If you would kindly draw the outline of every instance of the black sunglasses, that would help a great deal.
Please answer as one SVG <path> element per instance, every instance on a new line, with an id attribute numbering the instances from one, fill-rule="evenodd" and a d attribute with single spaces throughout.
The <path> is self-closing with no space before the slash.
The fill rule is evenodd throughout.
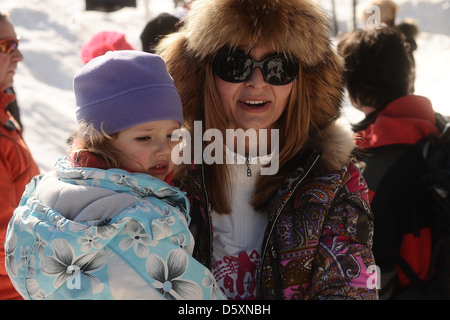
<path id="1" fill-rule="evenodd" d="M 281 54 L 276 54 L 268 57 L 260 61 L 255 61 L 241 49 L 232 50 L 226 46 L 218 52 L 213 61 L 213 70 L 222 80 L 233 83 L 238 83 L 246 81 L 251 77 L 255 68 L 259 68 L 261 71 L 264 79 L 268 84 L 279 86 L 289 84 L 297 77 L 299 69 L 299 64 L 297 59 L 293 56 L 288 57 Z"/>

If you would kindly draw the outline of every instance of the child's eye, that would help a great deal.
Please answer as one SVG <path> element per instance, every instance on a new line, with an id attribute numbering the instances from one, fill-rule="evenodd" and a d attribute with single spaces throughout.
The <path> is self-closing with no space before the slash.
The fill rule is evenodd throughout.
<path id="1" fill-rule="evenodd" d="M 139 141 L 144 142 L 152 139 L 150 138 L 152 137 L 146 136 L 142 137 L 137 137 L 136 140 Z"/>
<path id="2" fill-rule="evenodd" d="M 174 133 L 167 135 L 167 138 L 171 139 L 173 141 L 182 141 L 183 139 L 182 135 L 181 135 L 178 133 Z"/>

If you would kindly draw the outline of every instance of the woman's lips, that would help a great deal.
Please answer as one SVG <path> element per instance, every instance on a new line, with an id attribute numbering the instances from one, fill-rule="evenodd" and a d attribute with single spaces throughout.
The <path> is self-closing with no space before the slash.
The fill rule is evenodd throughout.
<path id="1" fill-rule="evenodd" d="M 260 99 L 257 100 L 240 100 L 239 102 L 242 108 L 243 108 L 248 111 L 255 112 L 260 112 L 265 111 L 269 106 L 271 101 Z"/>

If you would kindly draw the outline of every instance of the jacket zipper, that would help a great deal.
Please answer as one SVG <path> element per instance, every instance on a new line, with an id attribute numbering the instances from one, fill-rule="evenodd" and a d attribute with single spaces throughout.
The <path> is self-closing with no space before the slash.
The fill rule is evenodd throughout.
<path id="1" fill-rule="evenodd" d="M 310 164 L 307 168 L 303 175 L 297 182 L 294 187 L 290 190 L 289 195 L 283 202 L 279 207 L 275 216 L 270 226 L 269 231 L 267 235 L 264 239 L 261 254 L 261 258 L 257 273 L 258 285 L 259 283 L 257 297 L 261 300 L 262 288 L 262 271 L 266 255 L 267 250 L 269 246 L 269 242 L 275 227 L 277 221 L 282 211 L 294 192 L 309 174 L 321 156 L 321 153 L 316 153 Z M 271 255 L 273 260 L 278 260 L 278 256 L 274 245 L 271 245 Z M 276 269 L 273 274 L 278 273 L 278 264 L 276 264 Z"/>
<path id="2" fill-rule="evenodd" d="M 207 266 L 210 271 L 212 267 L 213 246 L 213 242 L 212 223 L 212 211 L 211 206 L 206 188 L 205 180 L 204 165 L 202 162 L 201 166 L 202 184 L 202 188 L 204 193 L 205 199 L 206 208 L 207 212 L 204 214 L 207 214 L 209 221 L 208 225 L 209 231 L 208 229 L 209 239 L 209 254 L 208 261 L 209 265 Z"/>

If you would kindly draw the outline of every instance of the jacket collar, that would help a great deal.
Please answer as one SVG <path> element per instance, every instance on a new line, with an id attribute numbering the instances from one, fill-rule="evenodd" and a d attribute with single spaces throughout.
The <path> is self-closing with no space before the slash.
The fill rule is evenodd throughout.
<path id="1" fill-rule="evenodd" d="M 6 110 L 6 107 L 15 99 L 15 95 L 6 93 L 6 92 L 1 91 L 0 94 L 0 125 L 4 126 L 7 130 L 14 131 L 14 130 L 21 131 L 20 126 L 13 117 L 10 113 L 10 112 Z"/>
<path id="2" fill-rule="evenodd" d="M 394 144 L 413 144 L 425 137 L 431 134 L 438 134 L 438 130 L 435 124 L 435 114 L 431 104 L 430 100 L 425 97 L 414 95 L 408 95 L 392 101 L 377 117 L 374 123 L 369 125 L 367 129 L 356 133 L 355 137 L 357 145 L 363 148 L 371 148 Z"/>
<path id="3" fill-rule="evenodd" d="M 90 152 L 82 150 L 75 150 L 70 152 L 68 158 L 70 162 L 73 167 L 88 167 L 106 170 L 110 168 L 101 160 L 101 159 L 94 154 Z M 167 184 L 171 184 L 172 179 L 173 175 L 173 170 L 164 180 Z M 122 168 L 119 168 L 127 171 L 131 173 L 136 173 L 134 172 L 130 172 L 130 170 Z"/>

